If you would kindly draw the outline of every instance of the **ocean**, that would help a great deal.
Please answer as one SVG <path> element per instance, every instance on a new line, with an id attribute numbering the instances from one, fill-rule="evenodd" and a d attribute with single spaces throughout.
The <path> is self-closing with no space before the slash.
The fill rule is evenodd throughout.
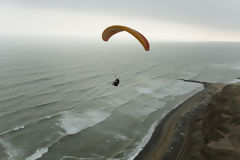
<path id="1" fill-rule="evenodd" d="M 212 42 L 170 43 L 151 43 L 150 51 L 146 52 L 137 42 L 114 43 L 96 42 L 77 40 L 67 41 L 43 39 L 25 40 L 18 39 L 14 40 L 0 40 L 0 160 L 102 160 L 132 160 L 149 140 L 156 126 L 166 114 L 188 98 L 203 89 L 203 85 L 177 80 L 181 78 L 201 81 L 229 83 L 237 82 L 236 77 L 240 77 L 240 43 Z M 111 85 L 116 75 L 120 77 L 120 84 L 117 88 Z"/>

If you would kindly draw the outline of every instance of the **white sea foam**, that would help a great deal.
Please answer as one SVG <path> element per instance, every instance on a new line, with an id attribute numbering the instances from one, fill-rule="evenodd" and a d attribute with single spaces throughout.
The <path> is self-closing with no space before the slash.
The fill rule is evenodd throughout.
<path id="1" fill-rule="evenodd" d="M 95 125 L 99 123 L 104 120 L 111 115 L 111 113 L 107 113 L 103 111 L 99 110 L 91 110 L 81 113 L 75 113 L 70 111 L 63 114 L 61 119 L 60 120 L 60 126 L 65 130 L 67 134 L 74 134 L 79 132 L 84 129 Z"/>
<path id="2" fill-rule="evenodd" d="M 173 85 L 162 88 L 161 89 L 159 92 L 153 94 L 153 96 L 157 98 L 161 98 L 161 99 L 166 97 L 169 96 L 177 96 L 189 93 L 198 88 L 203 88 L 203 85 L 201 84 L 191 82 L 187 82 L 181 81 L 180 80 L 173 84 Z"/>
<path id="3" fill-rule="evenodd" d="M 45 147 L 37 149 L 35 152 L 36 153 L 34 153 L 30 156 L 29 156 L 24 160 L 35 160 L 42 157 L 42 155 L 48 152 L 48 148 L 52 146 L 54 144 L 58 142 L 62 137 L 59 138 L 53 142 L 49 144 Z"/>
<path id="4" fill-rule="evenodd" d="M 1 132 L 0 131 L 0 135 L 2 135 L 10 133 L 13 131 L 17 131 L 23 129 L 29 125 L 36 123 L 37 123 L 43 120 L 48 119 L 55 118 L 53 117 L 59 116 L 66 112 L 67 111 L 62 111 L 64 112 L 61 112 L 54 114 L 46 116 L 35 121 L 25 124 L 25 126 L 21 125 L 23 126 L 16 126 L 15 128 L 11 129 Z"/>
<path id="5" fill-rule="evenodd" d="M 141 87 L 137 87 L 137 91 L 141 93 L 146 94 L 152 93 L 152 90 L 148 88 Z"/>
<path id="6" fill-rule="evenodd" d="M 60 160 L 70 159 L 77 160 L 99 160 L 99 158 L 91 158 L 93 157 L 85 158 L 81 158 L 73 156 L 63 156 Z"/>
<path id="7" fill-rule="evenodd" d="M 152 125 L 148 132 L 143 138 L 142 140 L 134 150 L 134 151 L 129 154 L 128 156 L 128 160 L 133 160 L 139 153 L 148 142 L 150 139 L 155 129 L 158 124 L 158 123 L 156 120 Z"/>
<path id="8" fill-rule="evenodd" d="M 16 149 L 14 146 L 13 147 L 11 143 L 6 141 L 2 139 L 0 139 L 0 144 L 5 150 L 5 154 L 6 152 L 8 156 L 8 160 L 15 160 L 17 156 L 18 156 L 22 153 L 20 149 Z"/>
<path id="9" fill-rule="evenodd" d="M 67 111 L 64 111 L 60 112 L 50 115 L 44 117 L 40 119 L 39 120 L 39 121 L 47 119 L 50 119 L 61 115 L 65 113 Z"/>
<path id="10" fill-rule="evenodd" d="M 86 158 L 71 156 L 63 156 L 60 160 L 68 159 L 81 160 L 96 160 L 105 159 L 107 159 L 104 157 L 93 153 L 91 155 L 95 156 L 93 157 L 86 157 Z M 109 158 L 111 159 L 107 158 L 108 160 L 116 160 L 118 159 L 111 158 Z"/>
<path id="11" fill-rule="evenodd" d="M 24 126 L 16 126 L 15 128 L 11 129 L 10 129 L 6 131 L 1 132 L 0 135 L 3 135 L 9 133 L 13 131 L 16 131 L 24 128 Z"/>
<path id="12" fill-rule="evenodd" d="M 169 87 L 169 88 L 172 94 L 170 94 L 176 96 L 186 94 L 200 87 L 202 88 L 203 86 L 202 84 L 190 82 L 178 81 L 173 85 Z"/>
<path id="13" fill-rule="evenodd" d="M 119 134 L 117 134 L 115 135 L 114 136 L 115 139 L 120 139 L 124 141 L 130 140 L 129 139 L 127 136 Z"/>
<path id="14" fill-rule="evenodd" d="M 47 152 L 48 152 L 48 147 L 44 148 L 41 148 L 37 150 L 34 154 L 26 158 L 25 160 L 35 160 L 41 157 L 42 157 L 43 154 Z"/>
<path id="15" fill-rule="evenodd" d="M 23 126 L 17 126 L 12 130 L 17 130 L 22 129 L 25 127 Z"/>

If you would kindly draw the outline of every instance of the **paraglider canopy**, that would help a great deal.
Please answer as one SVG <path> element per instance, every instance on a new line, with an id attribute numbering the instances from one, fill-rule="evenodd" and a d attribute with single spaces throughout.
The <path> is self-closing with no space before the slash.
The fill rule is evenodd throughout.
<path id="1" fill-rule="evenodd" d="M 135 30 L 131 28 L 124 26 L 118 25 L 115 25 L 111 26 L 105 29 L 102 34 L 102 38 L 104 41 L 108 41 L 113 35 L 120 32 L 125 31 L 129 33 L 135 37 L 142 45 L 146 51 L 149 51 L 150 46 L 148 41 L 142 34 Z"/>

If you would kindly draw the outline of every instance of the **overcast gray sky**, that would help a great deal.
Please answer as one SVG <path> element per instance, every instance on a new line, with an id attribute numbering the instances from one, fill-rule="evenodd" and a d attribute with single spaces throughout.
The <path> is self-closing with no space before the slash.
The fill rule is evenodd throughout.
<path id="1" fill-rule="evenodd" d="M 0 0 L 0 16 L 1 20 L 0 25 L 3 26 L 0 30 L 0 35 L 9 35 L 60 36 L 93 37 L 103 30 L 107 25 L 116 24 L 127 25 L 136 29 L 145 34 L 154 40 L 200 41 L 204 40 L 235 41 L 240 41 L 240 0 L 117 0 L 30 0 Z M 81 29 L 86 31 L 80 31 Z"/>

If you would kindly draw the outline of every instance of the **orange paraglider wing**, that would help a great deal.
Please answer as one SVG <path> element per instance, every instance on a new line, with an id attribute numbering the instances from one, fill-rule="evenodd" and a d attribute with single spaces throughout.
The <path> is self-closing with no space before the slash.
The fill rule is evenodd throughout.
<path id="1" fill-rule="evenodd" d="M 142 45 L 145 49 L 147 51 L 149 51 L 150 46 L 148 41 L 142 34 L 135 30 L 131 28 L 124 26 L 118 25 L 115 25 L 111 26 L 105 29 L 102 34 L 102 38 L 104 41 L 108 41 L 113 35 L 119 32 L 125 31 L 133 35 Z"/>

